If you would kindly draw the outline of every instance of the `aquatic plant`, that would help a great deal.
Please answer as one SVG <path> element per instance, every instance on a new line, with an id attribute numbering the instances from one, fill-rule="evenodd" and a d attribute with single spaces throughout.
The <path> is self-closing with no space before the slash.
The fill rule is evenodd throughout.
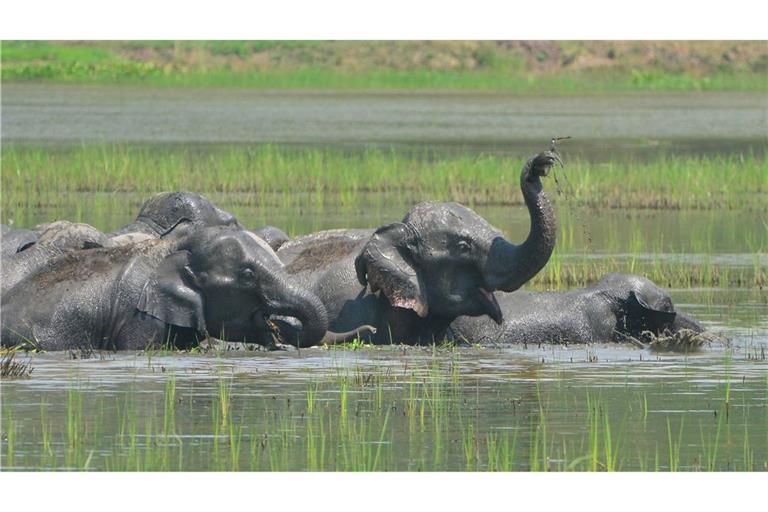
<path id="1" fill-rule="evenodd" d="M 34 370 L 30 358 L 26 361 L 16 361 L 17 350 L 9 350 L 0 354 L 0 378 L 4 379 L 8 379 L 29 377 Z"/>

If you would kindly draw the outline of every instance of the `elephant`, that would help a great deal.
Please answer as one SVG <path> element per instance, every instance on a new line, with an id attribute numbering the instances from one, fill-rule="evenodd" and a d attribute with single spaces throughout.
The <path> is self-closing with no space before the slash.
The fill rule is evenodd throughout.
<path id="1" fill-rule="evenodd" d="M 555 153 L 547 151 L 530 158 L 521 169 L 520 184 L 531 219 L 531 226 L 526 240 L 518 246 L 507 241 L 498 230 L 472 210 L 457 203 L 422 202 L 413 207 L 402 220 L 373 230 L 328 230 L 296 238 L 283 244 L 277 251 L 291 280 L 317 294 L 327 308 L 331 330 L 345 331 L 361 324 L 373 325 L 378 331 L 366 336 L 366 340 L 375 343 L 435 343 L 444 339 L 453 320 L 462 315 L 487 315 L 497 323 L 502 322 L 502 313 L 492 290 L 514 291 L 533 277 L 547 262 L 555 245 L 556 227 L 554 209 L 543 190 L 541 180 L 559 159 Z"/>
<path id="2" fill-rule="evenodd" d="M 108 236 L 118 239 L 118 244 L 134 243 L 147 237 L 156 238 L 163 237 L 183 225 L 186 229 L 213 226 L 232 226 L 241 227 L 234 215 L 217 207 L 202 195 L 189 192 L 163 192 L 150 197 L 142 206 L 135 221 L 112 232 Z"/>
<path id="3" fill-rule="evenodd" d="M 76 250 L 111 246 L 110 240 L 102 233 L 90 225 L 63 221 L 56 222 L 39 226 L 42 232 L 35 242 L 31 242 L 21 251 L 4 258 L 1 271 L 2 281 L 0 288 L 0 294 L 4 294 L 25 277 L 34 273 L 45 266 L 47 262 L 64 253 Z"/>
<path id="4" fill-rule="evenodd" d="M 211 335 L 229 342 L 227 332 L 242 326 L 242 318 L 249 318 L 247 339 L 232 339 L 269 345 L 272 341 L 268 315 L 280 315 L 297 319 L 301 324 L 301 345 L 307 346 L 321 342 L 326 336 L 328 321 L 324 305 L 314 294 L 290 282 L 278 257 L 263 240 L 241 229 L 230 226 L 215 226 L 198 229 L 183 237 L 149 240 L 131 245 L 83 250 L 60 255 L 34 274 L 25 278 L 3 296 L 0 311 L 2 319 L 1 343 L 5 347 L 27 343 L 44 350 L 70 349 L 88 345 L 96 349 L 142 349 L 158 345 L 186 349 L 195 346 L 203 339 Z"/>
<path id="5" fill-rule="evenodd" d="M 39 237 L 39 233 L 33 230 L 12 228 L 4 224 L 0 224 L 0 254 L 3 260 L 7 257 L 11 256 L 26 249 L 36 242 Z"/>
<path id="6" fill-rule="evenodd" d="M 252 230 L 253 233 L 263 239 L 272 249 L 276 251 L 286 242 L 290 240 L 290 237 L 282 230 L 274 226 L 267 225 L 262 227 Z"/>
<path id="7" fill-rule="evenodd" d="M 538 292 L 521 290 L 511 293 L 496 293 L 497 299 L 504 315 L 504 322 L 499 326 L 483 318 L 459 317 L 450 325 L 455 338 L 474 344 L 559 343 L 624 342 L 638 339 L 644 330 L 659 334 L 667 330 L 674 333 L 686 328 L 698 333 L 705 331 L 700 323 L 681 312 L 676 310 L 668 293 L 646 278 L 638 275 L 613 273 L 605 276 L 591 286 L 564 292 Z"/>

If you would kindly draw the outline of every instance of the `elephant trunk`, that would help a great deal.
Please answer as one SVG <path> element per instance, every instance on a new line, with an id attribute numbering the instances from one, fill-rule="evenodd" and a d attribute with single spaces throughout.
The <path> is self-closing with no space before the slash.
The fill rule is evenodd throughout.
<path id="1" fill-rule="evenodd" d="M 527 161 L 521 172 L 521 187 L 525 202 L 529 212 L 531 225 L 527 239 L 520 245 L 513 244 L 501 237 L 496 238 L 492 244 L 484 277 L 490 289 L 508 292 L 515 291 L 532 278 L 546 265 L 554 249 L 556 238 L 556 223 L 554 207 L 543 190 L 540 176 L 545 176 L 554 161 L 549 159 L 546 152 Z"/>
<path id="2" fill-rule="evenodd" d="M 328 317 L 325 307 L 318 297 L 309 291 L 301 289 L 289 283 L 283 276 L 273 275 L 276 293 L 266 300 L 267 313 L 271 314 L 297 318 L 301 322 L 302 328 L 296 339 L 296 344 L 299 348 L 312 346 L 320 343 L 326 334 L 328 327 Z"/>
<path id="3" fill-rule="evenodd" d="M 376 334 L 377 330 L 374 326 L 366 324 L 352 330 L 340 333 L 328 331 L 323 338 L 321 343 L 324 344 L 330 345 L 350 342 L 356 339 L 364 336 L 368 334 Z"/>

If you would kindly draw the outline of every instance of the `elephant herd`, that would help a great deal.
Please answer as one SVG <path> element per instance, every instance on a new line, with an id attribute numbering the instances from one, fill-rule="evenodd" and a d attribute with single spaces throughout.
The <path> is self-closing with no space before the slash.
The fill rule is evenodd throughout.
<path id="1" fill-rule="evenodd" d="M 558 293 L 517 290 L 545 267 L 556 244 L 555 210 L 544 192 L 541 182 L 558 160 L 556 153 L 544 152 L 529 159 L 522 168 L 520 186 L 531 218 L 527 238 L 517 245 L 472 210 L 459 204 L 423 202 L 410 209 L 402 220 L 374 229 L 335 229 L 292 238 L 273 226 L 248 231 L 235 217 L 196 193 L 161 192 L 145 202 L 134 222 L 106 235 L 85 224 L 58 221 L 29 230 L 2 226 L 2 266 L 1 339 L 3 347 L 25 345 L 51 351 L 87 346 L 98 349 L 143 349 L 154 345 L 188 349 L 209 338 L 274 347 L 278 343 L 304 347 L 359 338 L 372 343 L 430 344 L 448 339 L 479 344 L 623 341 L 646 331 L 704 330 L 700 324 L 675 309 L 667 293 L 642 276 L 610 274 L 587 288 Z"/>

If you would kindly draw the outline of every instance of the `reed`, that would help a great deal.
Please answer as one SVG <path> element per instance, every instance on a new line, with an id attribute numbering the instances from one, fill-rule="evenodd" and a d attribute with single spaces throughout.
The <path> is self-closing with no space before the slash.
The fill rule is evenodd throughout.
<path id="1" fill-rule="evenodd" d="M 359 205 L 360 201 L 384 204 L 396 197 L 399 203 L 426 200 L 455 200 L 470 205 L 522 205 L 518 179 L 522 159 L 488 155 L 463 154 L 438 156 L 427 152 L 407 153 L 373 149 L 350 152 L 331 148 L 299 149 L 266 144 L 249 147 L 238 146 L 201 149 L 188 147 L 166 148 L 113 145 L 82 146 L 58 149 L 11 146 L 2 148 L 3 217 L 7 218 L 15 209 L 58 205 L 81 193 L 106 194 L 113 199 L 123 193 L 141 194 L 130 201 L 142 202 L 147 194 L 167 190 L 189 190 L 226 196 L 230 205 L 273 207 L 320 205 Z M 765 209 L 768 190 L 768 166 L 763 158 L 753 153 L 709 156 L 678 156 L 661 153 L 650 160 L 595 163 L 579 158 L 569 159 L 567 168 L 555 171 L 568 176 L 567 199 L 571 204 L 597 208 L 696 209 Z"/>
<path id="2" fill-rule="evenodd" d="M 455 470 L 488 471 L 605 471 L 644 470 L 687 471 L 756 470 L 768 463 L 762 410 L 751 405 L 765 396 L 766 382 L 763 377 L 741 382 L 737 408 L 729 388 L 695 385 L 700 374 L 688 373 L 664 380 L 642 381 L 642 393 L 619 372 L 602 384 L 599 393 L 588 386 L 574 385 L 573 369 L 551 370 L 550 363 L 513 372 L 496 381 L 486 381 L 471 371 L 478 355 L 464 359 L 464 352 L 450 348 L 415 349 L 407 365 L 383 366 L 338 363 L 281 392 L 264 392 L 264 377 L 242 377 L 221 370 L 220 362 L 213 363 L 210 375 L 196 384 L 192 375 L 172 373 L 121 388 L 118 399 L 98 391 L 98 385 L 83 386 L 75 375 L 66 389 L 45 395 L 45 404 L 32 410 L 10 392 L 3 403 L 3 468 L 60 468 L 123 471 L 219 470 L 322 471 Z M 723 354 L 722 366 L 739 364 L 732 355 Z M 669 406 L 694 412 L 689 415 L 668 412 Z M 700 413 L 715 404 L 712 416 Z M 65 421 L 58 424 L 52 413 L 62 415 Z"/>

